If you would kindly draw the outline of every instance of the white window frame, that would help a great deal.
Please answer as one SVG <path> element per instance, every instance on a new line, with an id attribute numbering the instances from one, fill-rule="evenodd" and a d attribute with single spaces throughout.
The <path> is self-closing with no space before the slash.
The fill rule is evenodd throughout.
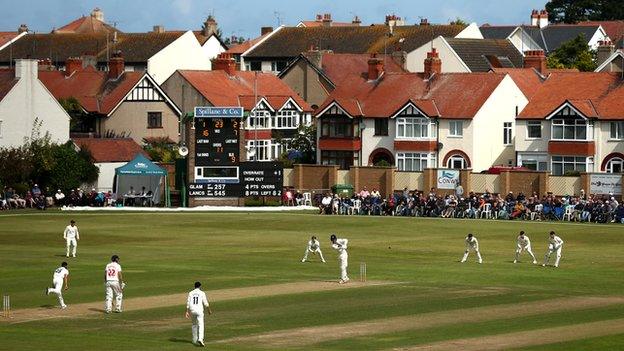
<path id="1" fill-rule="evenodd" d="M 504 122 L 503 125 L 503 145 L 508 146 L 514 145 L 513 144 L 513 123 L 511 122 Z"/>
<path id="2" fill-rule="evenodd" d="M 620 166 L 620 173 L 624 173 L 624 159 L 623 159 L 619 157 L 613 157 L 615 158 L 611 158 L 607 163 L 605 168 L 605 172 L 610 173 L 614 173 L 613 170 L 613 165 L 615 164 L 619 164 Z"/>
<path id="3" fill-rule="evenodd" d="M 553 175 L 564 175 L 568 171 L 588 172 L 592 172 L 594 163 L 593 157 L 572 156 L 558 155 L 552 155 L 551 158 L 551 171 Z M 556 172 L 555 164 L 561 164 L 561 172 Z M 566 165 L 572 164 L 572 169 L 566 170 Z M 584 164 L 585 170 L 579 170 L 578 167 Z"/>
<path id="4" fill-rule="evenodd" d="M 535 163 L 536 167 L 536 171 L 548 171 L 550 163 L 548 158 L 548 154 L 544 153 L 543 154 L 523 153 L 518 153 L 518 166 L 525 167 L 527 162 L 531 163 Z"/>
<path id="5" fill-rule="evenodd" d="M 246 122 L 246 129 L 250 130 L 259 129 L 272 129 L 272 117 L 270 111 L 266 110 L 252 110 L 249 115 Z M 256 129 L 255 124 L 259 121 L 263 121 L 265 125 L 258 126 Z"/>
<path id="6" fill-rule="evenodd" d="M 610 127 L 609 132 L 609 140 L 616 141 L 620 141 L 624 140 L 624 121 L 619 121 L 615 122 L 611 122 L 609 123 Z"/>
<path id="7" fill-rule="evenodd" d="M 543 135 L 542 128 L 542 122 L 540 121 L 527 121 L 526 124 L 526 140 L 537 140 L 542 139 Z M 533 127 L 539 127 L 540 133 L 539 137 L 535 137 L 530 135 L 530 128 Z"/>
<path id="8" fill-rule="evenodd" d="M 299 126 L 300 116 L 300 112 L 296 110 L 279 110 L 276 114 L 272 116 L 272 129 L 297 129 Z"/>
<path id="9" fill-rule="evenodd" d="M 257 140 L 247 140 L 247 150 L 255 150 L 255 155 L 250 158 L 248 153 L 246 157 L 248 161 L 256 161 L 263 162 L 272 160 L 272 153 L 271 140 L 261 139 Z M 259 147 L 255 148 L 256 141 L 258 146 Z"/>
<path id="10" fill-rule="evenodd" d="M 453 154 L 447 161 L 446 168 L 451 169 L 466 169 L 467 162 L 463 155 L 457 154 Z M 461 166 L 459 168 L 453 167 L 453 163 L 458 161 L 461 162 Z"/>
<path id="11" fill-rule="evenodd" d="M 398 152 L 395 157 L 396 161 L 397 171 L 419 172 L 424 171 L 425 168 L 431 168 L 435 162 L 435 154 L 412 152 Z"/>
<path id="12" fill-rule="evenodd" d="M 463 121 L 459 120 L 457 121 L 449 121 L 449 131 L 448 135 L 449 137 L 458 138 L 463 138 Z"/>
<path id="13" fill-rule="evenodd" d="M 282 139 L 282 142 L 280 143 L 273 139 L 271 141 L 271 160 L 276 160 L 286 151 L 288 151 L 288 147 L 290 142 L 292 139 Z"/>
<path id="14" fill-rule="evenodd" d="M 424 117 L 397 117 L 395 122 L 396 126 L 396 139 L 413 140 L 430 140 L 436 137 L 435 120 Z M 417 125 L 420 129 L 420 135 L 415 135 Z M 407 132 L 410 128 L 412 132 L 412 136 L 409 136 Z"/>
<path id="15" fill-rule="evenodd" d="M 593 140 L 593 125 L 589 121 L 582 119 L 563 119 L 560 118 L 556 119 L 551 119 L 551 140 L 562 141 L 589 141 Z M 566 138 L 566 128 L 573 128 L 574 132 L 573 138 Z M 562 128 L 562 138 L 556 138 L 554 134 L 556 128 Z M 585 127 L 585 138 L 578 138 L 578 130 Z"/>

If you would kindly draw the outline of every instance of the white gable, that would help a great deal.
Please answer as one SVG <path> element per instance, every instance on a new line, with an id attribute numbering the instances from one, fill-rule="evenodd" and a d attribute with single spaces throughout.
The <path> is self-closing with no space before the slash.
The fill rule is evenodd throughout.
<path id="1" fill-rule="evenodd" d="M 484 38 L 477 24 L 473 22 L 463 30 L 457 35 L 456 34 L 455 38 L 474 39 L 484 39 Z"/>
<path id="2" fill-rule="evenodd" d="M 125 101 L 166 101 L 162 93 L 157 90 L 153 83 L 146 78 L 148 77 L 144 77 L 134 88 L 126 97 Z"/>

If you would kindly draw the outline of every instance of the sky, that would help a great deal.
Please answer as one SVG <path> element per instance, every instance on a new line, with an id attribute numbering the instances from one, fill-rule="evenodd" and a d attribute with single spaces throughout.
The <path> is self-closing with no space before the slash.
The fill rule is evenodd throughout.
<path id="1" fill-rule="evenodd" d="M 12 0 L 0 0 L 1 8 L 10 9 L 10 16 L 6 11 L 0 18 L 0 31 L 12 31 L 17 29 L 20 24 L 27 24 L 30 30 L 46 33 L 84 15 L 88 15 L 97 6 L 104 11 L 106 23 L 115 24 L 122 32 L 143 32 L 150 31 L 154 25 L 164 25 L 166 30 L 177 30 L 200 29 L 203 22 L 210 13 L 214 15 L 225 37 L 233 35 L 249 38 L 259 36 L 261 26 L 295 25 L 301 20 L 313 20 L 317 13 L 331 13 L 334 21 L 350 21 L 356 14 L 365 24 L 382 23 L 386 14 L 395 14 L 406 20 L 408 24 L 420 23 L 420 18 L 426 18 L 432 23 L 446 23 L 458 17 L 470 22 L 497 24 L 520 24 L 529 22 L 531 9 L 542 9 L 547 0 L 389 0 L 242 0 L 40 0 L 29 0 L 21 2 Z"/>

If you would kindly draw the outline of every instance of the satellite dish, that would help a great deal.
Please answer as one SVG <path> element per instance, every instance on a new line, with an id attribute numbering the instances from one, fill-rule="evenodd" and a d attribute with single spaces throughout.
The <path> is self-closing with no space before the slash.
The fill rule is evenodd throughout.
<path id="1" fill-rule="evenodd" d="M 188 155 L 189 151 L 188 147 L 184 146 L 183 146 L 178 149 L 179 156 L 180 154 L 182 157 L 186 157 Z"/>

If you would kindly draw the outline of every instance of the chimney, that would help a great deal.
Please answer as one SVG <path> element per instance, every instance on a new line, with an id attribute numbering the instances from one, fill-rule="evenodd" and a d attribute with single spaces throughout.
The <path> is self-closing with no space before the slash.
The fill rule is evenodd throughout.
<path id="1" fill-rule="evenodd" d="M 261 27 L 261 35 L 263 35 L 273 32 L 273 27 L 267 26 L 269 27 Z"/>
<path id="2" fill-rule="evenodd" d="M 357 16 L 356 15 L 352 21 L 352 24 L 356 26 L 360 26 L 362 22 L 361 23 L 361 19 Z"/>
<path id="3" fill-rule="evenodd" d="M 304 56 L 313 64 L 317 67 L 322 69 L 322 60 L 323 52 L 314 46 L 311 46 L 309 50 L 308 51 L 304 53 Z"/>
<path id="4" fill-rule="evenodd" d="M 119 51 L 115 53 L 114 53 L 109 62 L 109 68 L 108 75 L 109 79 L 116 79 L 120 77 L 123 73 L 125 70 L 125 62 L 120 51 Z"/>
<path id="5" fill-rule="evenodd" d="M 205 37 L 208 37 L 212 35 L 212 34 L 216 34 L 218 30 L 217 25 L 217 23 L 215 19 L 212 15 L 209 15 L 206 20 L 203 24 L 202 33 Z"/>
<path id="6" fill-rule="evenodd" d="M 47 71 L 53 71 L 54 69 L 54 67 L 51 59 L 50 58 L 46 58 L 38 61 L 38 70 Z"/>
<path id="7" fill-rule="evenodd" d="M 328 27 L 330 27 L 332 22 L 331 14 L 327 13 L 323 15 L 323 21 L 322 19 L 323 26 Z"/>
<path id="8" fill-rule="evenodd" d="M 82 61 L 80 58 L 76 57 L 69 57 L 66 59 L 65 66 L 65 75 L 68 76 L 72 75 L 73 73 L 82 69 Z"/>
<path id="9" fill-rule="evenodd" d="M 31 77 L 36 79 L 38 76 L 38 61 L 30 59 L 16 59 L 15 62 L 15 78 L 22 78 Z"/>
<path id="10" fill-rule="evenodd" d="M 81 57 L 82 63 L 82 67 L 85 68 L 91 66 L 95 68 L 97 67 L 97 62 L 96 53 L 92 52 L 85 52 Z"/>
<path id="11" fill-rule="evenodd" d="M 102 10 L 100 8 L 96 7 L 91 13 L 91 17 L 95 18 L 97 20 L 104 22 L 104 14 Z"/>
<path id="12" fill-rule="evenodd" d="M 321 23 L 322 23 L 323 19 L 323 15 L 319 14 L 316 15 L 316 20 L 314 21 Z"/>
<path id="13" fill-rule="evenodd" d="M 230 76 L 235 75 L 236 71 L 236 63 L 231 54 L 221 53 L 212 61 L 212 71 L 222 70 L 226 72 Z"/>
<path id="14" fill-rule="evenodd" d="M 165 31 L 165 29 L 163 25 L 155 25 L 154 24 L 152 33 L 164 33 Z"/>
<path id="15" fill-rule="evenodd" d="M 599 45 L 597 49 L 597 59 L 596 61 L 597 65 L 600 65 L 606 61 L 615 51 L 615 45 L 610 41 L 599 41 Z"/>
<path id="16" fill-rule="evenodd" d="M 430 79 L 436 74 L 440 74 L 442 70 L 442 62 L 440 58 L 439 59 L 439 54 L 435 48 L 431 48 L 433 49 L 427 53 L 427 57 L 424 61 L 424 73 L 425 79 Z"/>
<path id="17" fill-rule="evenodd" d="M 546 64 L 546 58 L 545 54 L 543 50 L 530 50 L 525 52 L 524 65 L 525 68 L 533 68 L 541 74 L 545 74 L 547 69 Z"/>
<path id="18" fill-rule="evenodd" d="M 428 19 L 426 18 L 421 18 L 420 21 L 420 26 L 428 26 L 429 24 Z"/>
<path id="19" fill-rule="evenodd" d="M 18 33 L 28 32 L 28 30 L 29 30 L 27 25 L 25 24 L 21 24 L 18 29 Z"/>
<path id="20" fill-rule="evenodd" d="M 549 25 L 548 12 L 545 10 L 541 10 L 539 14 L 538 24 L 540 28 L 543 28 L 548 26 Z"/>
<path id="21" fill-rule="evenodd" d="M 401 68 L 406 69 L 407 56 L 407 52 L 402 50 L 399 47 L 396 51 L 392 52 L 391 56 L 395 63 L 401 67 Z"/>
<path id="22" fill-rule="evenodd" d="M 368 80 L 376 80 L 380 78 L 384 71 L 384 65 L 383 60 L 377 58 L 376 54 L 371 54 L 371 57 L 368 61 L 368 77 L 367 75 Z"/>
<path id="23" fill-rule="evenodd" d="M 540 16 L 539 15 L 539 11 L 535 9 L 533 9 L 531 15 L 531 26 L 538 26 L 539 24 L 539 20 Z"/>

